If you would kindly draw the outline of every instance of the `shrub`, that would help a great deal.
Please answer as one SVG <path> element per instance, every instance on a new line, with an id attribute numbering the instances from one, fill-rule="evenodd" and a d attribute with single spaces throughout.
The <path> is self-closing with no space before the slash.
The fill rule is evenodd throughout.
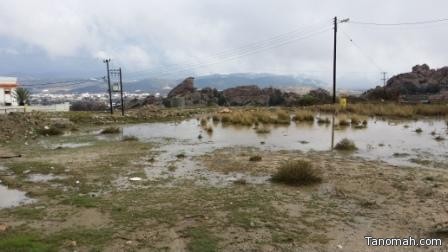
<path id="1" fill-rule="evenodd" d="M 201 126 L 206 126 L 207 124 L 207 119 L 204 117 L 200 119 L 200 122 Z"/>
<path id="2" fill-rule="evenodd" d="M 317 170 L 314 169 L 311 162 L 303 160 L 297 160 L 293 161 L 289 161 L 280 166 L 276 174 L 272 175 L 272 181 L 275 182 L 298 186 L 305 185 L 309 185 L 322 182 L 322 179 Z"/>
<path id="3" fill-rule="evenodd" d="M 345 138 L 335 145 L 337 146 L 333 147 L 337 150 L 341 150 L 352 151 L 357 149 L 357 148 L 354 142 L 346 138 Z"/>
<path id="4" fill-rule="evenodd" d="M 434 138 L 436 141 L 443 141 L 446 139 L 442 136 L 438 136 Z"/>
<path id="5" fill-rule="evenodd" d="M 41 135 L 45 135 L 52 136 L 60 135 L 64 134 L 64 131 L 60 128 L 54 126 L 50 126 L 50 127 L 47 126 L 39 130 L 39 132 Z"/>
<path id="6" fill-rule="evenodd" d="M 135 136 L 124 136 L 122 139 L 122 141 L 138 141 L 139 139 Z"/>
<path id="7" fill-rule="evenodd" d="M 120 128 L 116 127 L 108 127 L 104 129 L 99 133 L 104 134 L 116 134 L 121 132 Z"/>
<path id="8" fill-rule="evenodd" d="M 314 121 L 314 114 L 312 112 L 308 111 L 297 111 L 295 115 L 293 116 L 293 120 L 296 121 Z"/>
<path id="9" fill-rule="evenodd" d="M 262 157 L 258 155 L 254 155 L 256 156 L 251 156 L 249 159 L 249 161 L 253 162 L 257 162 L 262 160 Z"/>
<path id="10" fill-rule="evenodd" d="M 329 118 L 318 118 L 317 121 L 318 124 L 330 124 L 331 122 Z"/>
<path id="11" fill-rule="evenodd" d="M 414 131 L 417 133 L 421 133 L 424 131 L 420 128 L 418 128 Z"/>
<path id="12" fill-rule="evenodd" d="M 264 128 L 257 128 L 256 131 L 257 134 L 266 134 L 270 133 L 270 129 L 266 128 L 262 127 Z"/>
<path id="13" fill-rule="evenodd" d="M 361 123 L 361 122 L 360 118 L 356 116 L 352 116 L 351 119 L 351 124 L 353 125 L 357 125 Z"/>
<path id="14" fill-rule="evenodd" d="M 349 121 L 345 118 L 340 118 L 339 121 L 339 125 L 342 126 L 349 126 L 350 125 Z"/>
<path id="15" fill-rule="evenodd" d="M 209 125 L 208 125 L 204 127 L 204 130 L 208 133 L 210 134 L 213 133 L 213 127 Z"/>
<path id="16" fill-rule="evenodd" d="M 212 121 L 215 122 L 219 122 L 220 121 L 220 117 L 219 116 L 215 114 L 215 115 L 212 116 Z"/>

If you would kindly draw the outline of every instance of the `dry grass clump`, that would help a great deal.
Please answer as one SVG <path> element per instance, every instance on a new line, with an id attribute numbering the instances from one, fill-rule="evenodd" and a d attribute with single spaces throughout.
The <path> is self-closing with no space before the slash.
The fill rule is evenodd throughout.
<path id="1" fill-rule="evenodd" d="M 259 123 L 266 124 L 289 124 L 291 120 L 289 115 L 286 111 L 280 110 L 276 112 L 269 111 L 265 110 L 258 109 L 256 110 L 236 111 L 223 115 L 219 118 L 222 123 L 240 125 L 247 126 L 258 125 Z M 218 116 L 212 116 L 213 120 L 218 120 Z"/>
<path id="2" fill-rule="evenodd" d="M 202 126 L 206 126 L 208 122 L 207 118 L 203 117 L 200 119 L 200 125 Z"/>
<path id="3" fill-rule="evenodd" d="M 404 118 L 410 118 L 414 117 L 418 115 L 423 116 L 444 116 L 448 115 L 448 106 L 443 104 L 422 104 L 412 105 L 395 103 L 389 102 L 391 103 L 364 103 L 348 104 L 345 112 L 354 113 L 359 115 L 374 116 L 382 116 Z M 324 113 L 339 113 L 343 112 L 338 104 L 326 104 L 316 106 L 310 109 L 318 111 Z"/>
<path id="4" fill-rule="evenodd" d="M 343 139 L 335 145 L 334 149 L 339 150 L 348 151 L 352 151 L 357 149 L 357 148 L 354 142 L 346 138 Z"/>
<path id="5" fill-rule="evenodd" d="M 289 185 L 299 186 L 320 183 L 322 180 L 318 171 L 314 169 L 312 163 L 308 161 L 302 160 L 292 160 L 294 161 L 289 161 L 280 166 L 277 172 L 271 178 L 273 182 L 282 183 Z"/>
<path id="6" fill-rule="evenodd" d="M 39 130 L 39 134 L 46 136 L 55 136 L 64 134 L 64 133 L 63 129 L 60 128 L 53 125 L 49 127 L 47 126 Z"/>
<path id="7" fill-rule="evenodd" d="M 419 104 L 414 106 L 415 113 L 419 115 L 430 116 L 444 116 L 448 115 L 448 107 L 447 105 L 439 104 Z"/>
<path id="8" fill-rule="evenodd" d="M 253 155 L 255 156 L 251 156 L 249 159 L 249 161 L 253 162 L 257 162 L 262 160 L 262 157 L 259 155 Z"/>
<path id="9" fill-rule="evenodd" d="M 440 136 L 435 137 L 434 139 L 437 141 L 443 141 L 446 139 L 444 137 L 439 135 Z"/>
<path id="10" fill-rule="evenodd" d="M 297 110 L 295 114 L 292 119 L 292 120 L 297 121 L 310 121 L 310 122 L 314 121 L 314 113 L 310 111 L 302 110 L 298 111 Z"/>
<path id="11" fill-rule="evenodd" d="M 257 134 L 268 134 L 270 133 L 270 129 L 269 129 L 265 127 L 260 127 L 262 128 L 257 128 L 256 131 Z"/>
<path id="12" fill-rule="evenodd" d="M 325 117 L 320 117 L 317 119 L 317 123 L 320 124 L 330 124 L 331 122 L 329 118 Z"/>
<path id="13" fill-rule="evenodd" d="M 350 124 L 349 120 L 344 116 L 340 116 L 338 119 L 339 122 L 338 125 L 344 127 L 349 126 Z"/>
<path id="14" fill-rule="evenodd" d="M 361 123 L 361 119 L 357 116 L 352 116 L 350 120 L 350 123 L 353 125 L 357 125 Z"/>
<path id="15" fill-rule="evenodd" d="M 290 124 L 291 120 L 289 113 L 285 111 L 281 110 L 280 109 L 277 113 L 277 121 L 276 119 L 275 123 L 280 124 Z"/>
<path id="16" fill-rule="evenodd" d="M 116 127 L 108 127 L 104 129 L 99 133 L 104 134 L 117 134 L 121 132 L 120 128 Z"/>
<path id="17" fill-rule="evenodd" d="M 138 141 L 139 139 L 135 136 L 124 136 L 122 139 L 122 141 Z"/>

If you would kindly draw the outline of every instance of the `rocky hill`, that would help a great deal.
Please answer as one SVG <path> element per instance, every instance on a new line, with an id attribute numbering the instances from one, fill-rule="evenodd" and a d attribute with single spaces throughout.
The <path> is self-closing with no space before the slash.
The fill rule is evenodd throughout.
<path id="1" fill-rule="evenodd" d="M 441 100 L 445 99 L 445 93 L 448 92 L 448 67 L 444 67 L 439 69 L 432 69 L 426 64 L 421 65 L 417 65 L 413 67 L 411 72 L 397 75 L 389 79 L 385 87 L 378 86 L 374 89 L 369 90 L 362 95 L 368 99 L 376 99 L 395 100 L 422 97 L 419 99 L 426 99 L 429 103 L 432 99 Z"/>
<path id="2" fill-rule="evenodd" d="M 260 106 L 275 106 L 280 105 L 284 106 L 307 105 L 322 103 L 327 103 L 331 101 L 331 97 L 328 91 L 321 89 L 312 90 L 309 94 L 302 95 L 292 92 L 286 92 L 276 88 L 269 87 L 265 88 L 261 88 L 255 85 L 239 86 L 230 88 L 220 91 L 214 88 L 205 87 L 201 89 L 197 89 L 194 84 L 194 77 L 188 77 L 169 92 L 166 98 L 158 98 L 150 96 L 143 101 L 135 101 L 127 107 L 137 107 L 143 105 L 153 104 L 157 105 L 161 103 L 168 107 L 197 106 L 208 106 L 212 105 L 231 106 L 243 106 L 247 105 Z"/>

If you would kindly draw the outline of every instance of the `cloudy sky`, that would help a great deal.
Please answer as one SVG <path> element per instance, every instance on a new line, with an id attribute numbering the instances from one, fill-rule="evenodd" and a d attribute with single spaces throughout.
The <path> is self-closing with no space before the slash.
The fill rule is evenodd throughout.
<path id="1" fill-rule="evenodd" d="M 408 22 L 447 18 L 448 1 L 444 0 L 417 1 L 413 0 L 338 0 L 320 0 L 312 1 L 290 0 L 89 0 L 0 0 L 0 75 L 59 77 L 94 77 L 104 75 L 104 65 L 100 59 L 110 56 L 114 67 L 121 66 L 128 78 L 147 77 L 165 77 L 219 73 L 252 72 L 314 76 L 330 83 L 332 64 L 332 17 L 349 18 L 354 21 L 385 23 Z M 350 23 L 340 24 L 338 52 L 338 75 L 341 80 L 361 88 L 373 86 L 379 83 L 381 70 L 391 74 L 408 71 L 415 64 L 426 63 L 436 68 L 448 65 L 448 22 L 414 26 L 373 26 Z"/>

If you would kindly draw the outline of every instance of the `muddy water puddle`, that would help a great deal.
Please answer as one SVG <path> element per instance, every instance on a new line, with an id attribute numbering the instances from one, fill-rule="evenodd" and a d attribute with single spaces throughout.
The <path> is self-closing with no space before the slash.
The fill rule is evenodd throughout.
<path id="1" fill-rule="evenodd" d="M 268 151 L 289 150 L 312 151 L 327 151 L 332 149 L 332 142 L 335 144 L 345 137 L 354 141 L 359 150 L 349 154 L 371 160 L 380 160 L 394 165 L 411 166 L 422 166 L 422 160 L 428 160 L 432 162 L 424 162 L 424 166 L 434 166 L 434 168 L 447 168 L 448 152 L 448 140 L 436 140 L 437 135 L 448 139 L 447 126 L 444 120 L 398 121 L 369 120 L 367 128 L 359 129 L 349 127 L 337 127 L 333 128 L 331 124 L 320 125 L 315 122 L 309 123 L 293 123 L 285 126 L 265 125 L 271 132 L 264 134 L 258 134 L 254 127 L 227 125 L 210 121 L 207 123 L 213 126 L 213 133 L 208 133 L 203 130 L 196 118 L 174 123 L 154 123 L 125 126 L 123 130 L 123 136 L 135 136 L 143 141 L 160 142 L 159 154 L 146 170 L 147 178 L 163 179 L 174 177 L 193 178 L 202 177 L 210 182 L 225 184 L 242 177 L 250 183 L 264 183 L 268 177 L 259 177 L 236 173 L 224 175 L 220 173 L 214 173 L 205 169 L 195 158 L 221 148 L 236 147 L 253 147 Z M 421 133 L 415 132 L 418 128 L 422 129 Z"/>
<path id="2" fill-rule="evenodd" d="M 27 204 L 35 202 L 36 201 L 32 199 L 27 197 L 25 192 L 13 189 L 10 189 L 4 185 L 0 184 L 0 208 L 5 208 L 18 206 L 23 204 Z"/>

